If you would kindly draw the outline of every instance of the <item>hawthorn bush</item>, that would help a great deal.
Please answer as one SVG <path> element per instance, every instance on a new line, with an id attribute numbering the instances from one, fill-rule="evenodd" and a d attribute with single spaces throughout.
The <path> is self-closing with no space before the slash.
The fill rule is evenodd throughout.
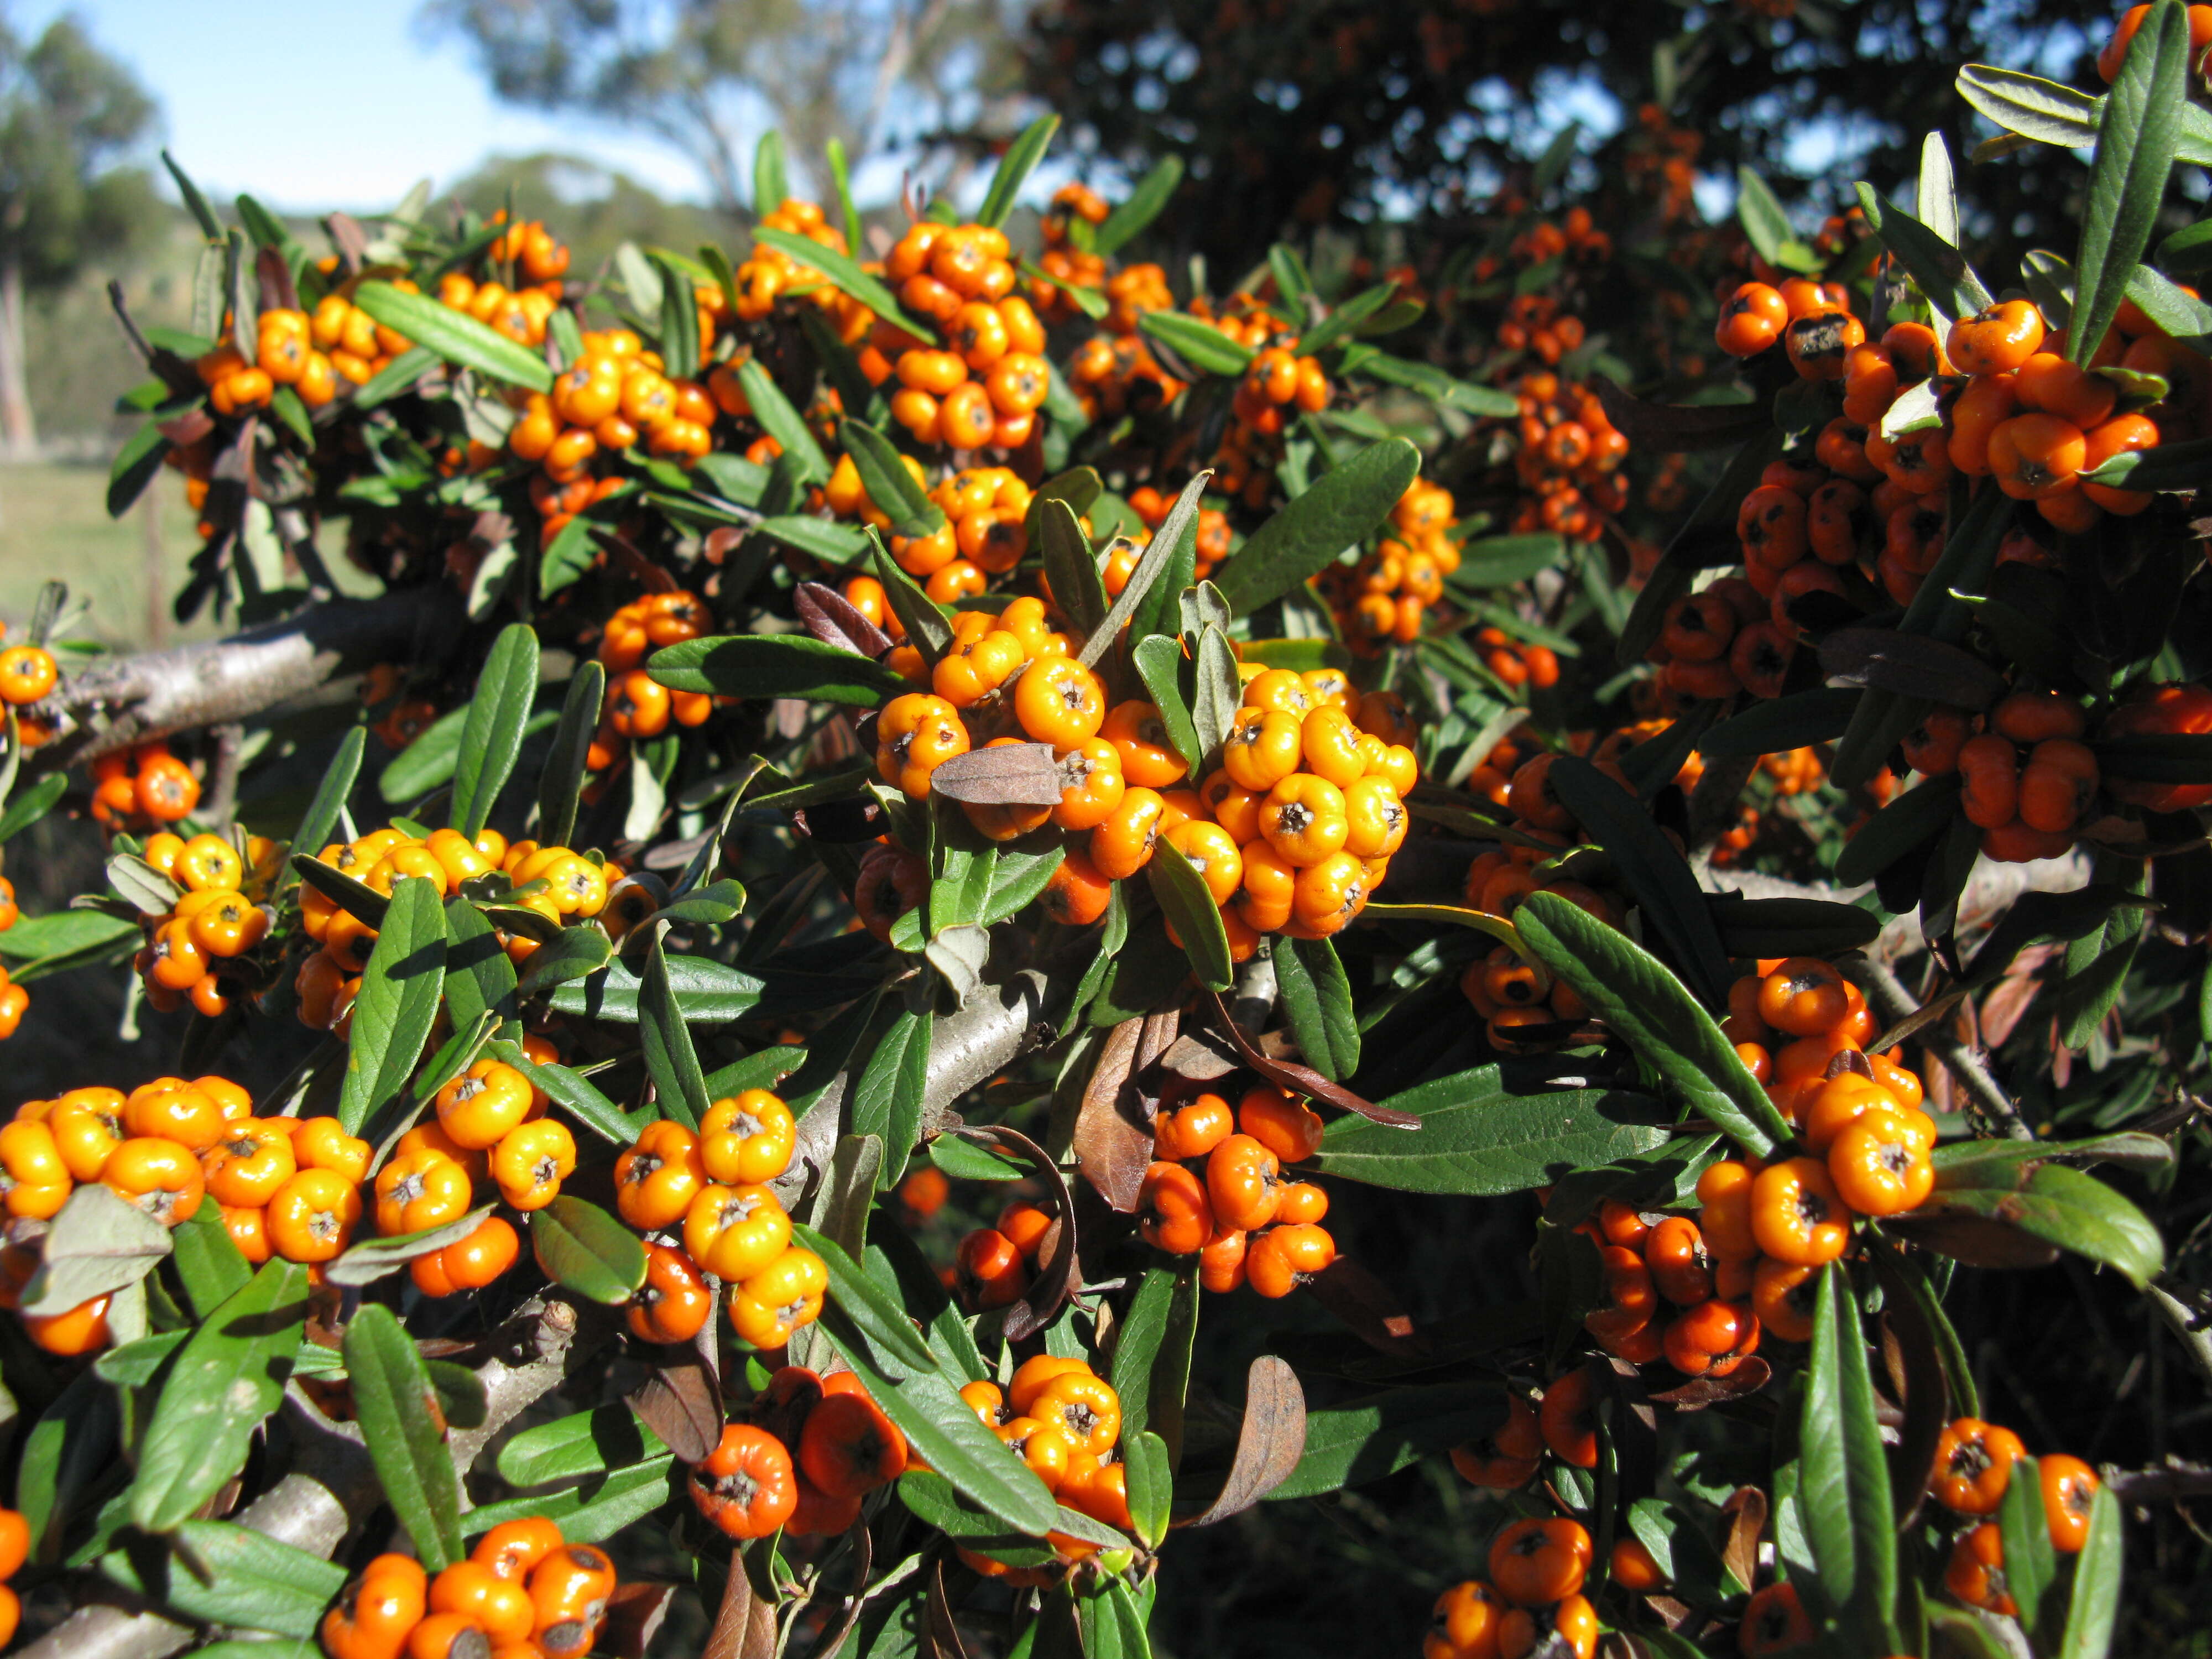
<path id="1" fill-rule="evenodd" d="M 1970 65 L 1957 92 L 2021 145 L 2084 153 L 2079 241 L 1992 289 L 1962 249 L 1950 150 L 1931 137 L 1909 208 L 1870 191 L 1809 232 L 1747 170 L 1737 227 L 1701 224 L 1686 186 L 1700 138 L 1650 107 L 1589 192 L 1561 147 L 1454 236 L 1392 266 L 1328 240 L 1273 245 L 1225 294 L 1139 256 L 1174 239 L 1182 167 L 1165 161 L 1115 202 L 1069 184 L 1019 249 L 1005 231 L 1057 124 L 1014 142 L 972 217 L 933 200 L 872 251 L 849 198 L 793 200 L 769 139 L 744 257 L 628 247 L 587 275 L 545 224 L 410 204 L 308 250 L 247 197 L 234 228 L 178 173 L 206 237 L 192 334 L 149 328 L 112 510 L 177 471 L 204 538 L 179 614 L 213 606 L 243 626 L 222 642 L 106 659 L 73 642 L 64 582 L 0 655 L 0 837 L 101 837 L 105 885 L 0 915 L 4 1036 L 70 971 L 124 975 L 129 1020 L 177 1043 L 172 1073 L 138 1076 L 93 1042 L 0 1130 L 0 1353 L 9 1407 L 0 1625 L 40 1656 L 248 1659 L 1420 1650 L 1427 1657 L 2180 1652 L 2203 1613 L 2207 1554 L 2178 1505 L 2205 1492 L 2206 1297 L 2191 1273 L 2212 918 L 2212 583 L 2191 514 L 2212 443 L 2203 227 L 2177 223 L 2208 149 L 2195 12 L 2165 0 L 2123 21 L 2093 93 Z"/>

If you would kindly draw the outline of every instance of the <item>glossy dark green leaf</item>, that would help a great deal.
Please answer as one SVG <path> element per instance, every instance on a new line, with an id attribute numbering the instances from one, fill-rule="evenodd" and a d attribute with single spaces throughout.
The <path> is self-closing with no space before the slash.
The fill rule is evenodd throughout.
<path id="1" fill-rule="evenodd" d="M 354 1004 L 347 1064 L 337 1115 L 347 1134 L 357 1134 L 372 1115 L 380 1112 L 404 1091 L 438 1014 L 445 974 L 446 921 L 438 884 L 422 877 L 398 878 Z"/>
<path id="2" fill-rule="evenodd" d="M 1698 570 L 1711 563 L 1737 562 L 1739 545 L 1733 531 L 1741 500 L 1754 488 L 1766 465 L 1782 453 L 1783 435 L 1771 430 L 1745 442 L 1732 456 L 1722 473 L 1669 541 L 1659 563 L 1641 587 L 1616 646 L 1616 661 L 1624 667 L 1641 662 L 1658 640 L 1668 610 L 1675 599 L 1689 592 Z"/>
<path id="3" fill-rule="evenodd" d="M 441 364 L 441 353 L 426 345 L 416 345 L 399 354 L 355 391 L 350 401 L 356 410 L 373 410 L 414 390 L 417 384 Z"/>
<path id="4" fill-rule="evenodd" d="M 1830 901 L 1788 898 L 1736 900 L 1715 896 L 1710 907 L 1727 955 L 1732 958 L 1755 958 L 1802 955 L 1832 956 L 1870 944 L 1881 932 L 1881 918 L 1862 907 Z"/>
<path id="5" fill-rule="evenodd" d="M 538 1263 L 554 1281 L 592 1300 L 616 1306 L 626 1302 L 645 1280 L 648 1262 L 642 1242 L 627 1226 L 604 1210 L 569 1194 L 562 1194 L 530 1215 L 531 1241 Z"/>
<path id="6" fill-rule="evenodd" d="M 1166 1444 L 1160 1436 L 1147 1430 L 1131 1433 L 1125 1427 L 1121 1444 L 1126 1480 L 1126 1495 L 1136 1536 L 1148 1547 L 1156 1548 L 1168 1530 L 1173 1497 L 1173 1471 Z"/>
<path id="7" fill-rule="evenodd" d="M 501 630 L 480 676 L 463 729 L 455 770 L 449 823 L 472 842 L 481 832 L 519 757 L 523 729 L 537 690 L 539 653 L 536 635 L 527 624 L 516 623 Z"/>
<path id="8" fill-rule="evenodd" d="M 940 1135 L 929 1139 L 927 1149 L 932 1163 L 951 1179 L 988 1182 L 1010 1182 L 1027 1178 L 1030 1172 L 1025 1163 L 955 1136 Z"/>
<path id="9" fill-rule="evenodd" d="M 891 611 L 906 629 L 908 643 L 915 645 L 927 666 L 933 667 L 951 643 L 951 629 L 944 614 L 904 571 L 901 570 L 870 529 L 872 562 Z"/>
<path id="10" fill-rule="evenodd" d="M 352 294 L 353 303 L 378 322 L 451 362 L 504 383 L 544 393 L 551 390 L 553 377 L 544 356 L 499 333 L 464 312 L 449 307 L 427 295 L 408 293 L 379 279 L 360 283 Z"/>
<path id="11" fill-rule="evenodd" d="M 2058 1569 L 2036 1459 L 2028 1456 L 2014 1461 L 1996 1516 L 2003 1548 L 2003 1571 L 2007 1589 L 2017 1607 L 2021 1626 L 2033 1637 L 2043 1621 L 2045 1597 Z"/>
<path id="12" fill-rule="evenodd" d="M 1202 494 L 1211 475 L 1201 471 L 1186 484 L 1137 562 L 1121 593 L 1115 598 L 1097 628 L 1086 639 L 1076 656 L 1086 666 L 1095 665 L 1120 636 L 1125 625 L 1133 629 L 1165 574 L 1180 559 L 1187 537 L 1194 533 Z"/>
<path id="13" fill-rule="evenodd" d="M 27 787 L 11 795 L 0 816 L 0 845 L 4 843 L 24 829 L 43 818 L 68 788 L 68 777 L 64 772 L 50 773 Z"/>
<path id="14" fill-rule="evenodd" d="M 840 434 L 870 501 L 890 519 L 893 534 L 919 537 L 933 533 L 945 523 L 945 514 L 930 498 L 923 484 L 909 471 L 892 441 L 874 428 L 857 420 L 847 419 L 840 426 Z"/>
<path id="15" fill-rule="evenodd" d="M 380 927 L 392 901 L 390 896 L 377 891 L 355 878 L 304 853 L 294 853 L 290 867 L 303 881 L 372 928 Z"/>
<path id="16" fill-rule="evenodd" d="M 315 1637 L 325 1611 L 345 1584 L 344 1568 L 246 1526 L 216 1521 L 186 1521 L 177 1530 L 177 1553 L 153 1541 L 137 1550 L 112 1552 L 100 1559 L 100 1571 L 112 1582 L 193 1621 L 265 1632 L 303 1641 Z M 250 1650 L 259 1655 L 265 1648 L 257 1643 Z"/>
<path id="17" fill-rule="evenodd" d="M 362 1304 L 348 1324 L 342 1346 L 357 1415 L 384 1494 L 427 1570 L 434 1573 L 462 1558 L 459 1477 L 445 1443 L 443 1426 L 433 1407 L 434 1389 L 414 1340 L 388 1307 L 373 1303 Z"/>
<path id="18" fill-rule="evenodd" d="M 171 1231 L 170 1237 L 179 1277 L 192 1315 L 203 1323 L 213 1317 L 216 1309 L 250 1283 L 254 1271 L 232 1238 L 218 1205 L 203 1201 L 191 1218 Z"/>
<path id="19" fill-rule="evenodd" d="M 902 1431 L 919 1458 L 957 1490 L 1027 1536 L 1040 1538 L 1060 1526 L 1060 1510 L 1044 1485 L 981 1421 L 931 1359 L 929 1368 L 896 1380 L 871 1344 L 846 1318 L 838 1304 L 818 1322 L 831 1346 L 859 1375 L 870 1396 Z"/>
<path id="20" fill-rule="evenodd" d="M 304 1265 L 272 1260 L 226 1301 L 192 1334 L 172 1364 L 140 1445 L 129 1500 L 131 1523 L 149 1533 L 173 1532 L 243 1468 L 255 1431 L 281 1399 L 307 1313 L 308 1274 Z"/>
<path id="21" fill-rule="evenodd" d="M 662 1113 L 695 1132 L 712 1103 L 705 1088 L 704 1075 L 674 991 L 661 941 L 656 934 L 649 946 L 638 996 L 639 1030 L 646 1067 L 654 1086 L 655 1099 Z"/>
<path id="22" fill-rule="evenodd" d="M 444 905 L 447 935 L 446 976 L 443 988 L 449 1014 L 458 1030 L 470 1030 L 489 1012 L 512 1020 L 519 977 L 492 925 L 472 902 L 458 896 Z"/>
<path id="23" fill-rule="evenodd" d="M 2122 1598 L 2124 1561 L 2124 1515 L 2118 1500 L 2109 1489 L 2100 1486 L 2093 1496 L 2089 1534 L 2075 1561 L 2072 1595 L 2058 1650 L 2059 1659 L 2106 1659 Z"/>
<path id="24" fill-rule="evenodd" d="M 1109 603 L 1102 584 L 1097 560 L 1081 531 L 1076 511 L 1066 501 L 1052 500 L 1042 504 L 1036 528 L 1047 581 L 1056 601 L 1066 611 L 1079 634 L 1087 638 L 1106 615 Z"/>
<path id="25" fill-rule="evenodd" d="M 1016 204 L 1021 188 L 1042 159 L 1060 125 L 1060 116 L 1048 113 L 1030 123 L 1001 155 L 975 222 L 994 228 L 1002 226 Z"/>
<path id="26" fill-rule="evenodd" d="M 849 1119 L 854 1133 L 880 1137 L 884 1149 L 878 1185 L 885 1191 L 896 1186 L 901 1178 L 917 1135 L 926 1101 L 933 1018 L 928 1012 L 902 1012 L 883 1035 L 853 1088 Z"/>
<path id="27" fill-rule="evenodd" d="M 452 778 L 458 762 L 462 729 L 469 715 L 465 704 L 438 718 L 384 768 L 378 779 L 379 793 L 388 805 L 398 806 L 416 800 L 446 784 Z"/>
<path id="28" fill-rule="evenodd" d="M 1555 976 L 1568 982 L 1589 1006 L 1684 1102 L 1748 1152 L 1761 1158 L 1791 1136 L 1788 1125 L 1707 1012 L 1664 965 L 1620 933 L 1555 894 L 1532 894 L 1514 916 L 1522 941 Z M 1609 1162 L 1603 1157 L 1578 1163 Z"/>
<path id="29" fill-rule="evenodd" d="M 1167 544 L 1167 557 L 1148 580 L 1142 599 L 1128 616 L 1128 637 L 1133 644 L 1154 636 L 1173 636 L 1181 633 L 1180 601 L 1195 580 L 1198 514 L 1194 506 L 1189 512 L 1171 511 L 1155 533 L 1155 540 Z M 1147 558 L 1154 550 L 1146 548 Z"/>
<path id="30" fill-rule="evenodd" d="M 1423 1457 L 1491 1434 L 1505 1422 L 1506 1407 L 1502 1388 L 1486 1381 L 1402 1389 L 1308 1413 L 1304 1450 L 1291 1476 L 1267 1494 L 1268 1502 L 1312 1497 L 1378 1480 Z"/>
<path id="31" fill-rule="evenodd" d="M 1779 752 L 1832 740 L 1842 736 L 1863 693 L 1856 688 L 1832 689 L 1822 687 L 1779 698 L 1758 701 L 1745 711 L 1710 728 L 1698 741 L 1698 752 L 1708 757 Z"/>
<path id="32" fill-rule="evenodd" d="M 793 1237 L 797 1243 L 821 1255 L 830 1272 L 831 1297 L 881 1363 L 896 1364 L 908 1376 L 938 1372 L 938 1360 L 903 1308 L 834 1240 L 804 1225 L 794 1223 Z"/>
<path id="33" fill-rule="evenodd" d="M 356 725 L 347 729 L 324 773 L 314 796 L 301 821 L 292 843 L 295 849 L 311 857 L 329 843 L 358 776 L 366 746 L 367 727 Z M 283 884 L 289 884 L 297 875 L 288 867 Z"/>
<path id="34" fill-rule="evenodd" d="M 1209 322 L 1171 309 L 1144 312 L 1139 317 L 1139 331 L 1161 343 L 1192 368 L 1203 374 L 1225 377 L 1241 376 L 1255 355 L 1255 349 L 1235 340 Z"/>
<path id="35" fill-rule="evenodd" d="M 1156 842 L 1152 856 L 1145 867 L 1149 887 L 1201 984 L 1216 990 L 1226 990 L 1233 981 L 1235 973 L 1224 923 L 1202 876 L 1187 856 L 1164 837 Z"/>
<path id="36" fill-rule="evenodd" d="M 1898 1583 L 1897 1541 L 1888 1471 L 1858 1313 L 1847 1269 L 1834 1262 L 1820 1271 L 1799 1435 L 1799 1488 L 1796 1495 L 1808 1545 L 1818 1569 L 1817 1590 L 1862 1652 L 1893 1652 L 1902 1647 L 1894 1615 Z"/>
<path id="37" fill-rule="evenodd" d="M 793 697 L 873 708 L 906 687 L 907 683 L 894 672 L 855 653 L 799 634 L 711 636 L 684 641 L 656 651 L 646 665 L 653 678 L 674 690 L 748 698 Z"/>
<path id="38" fill-rule="evenodd" d="M 67 1384 L 25 1434 L 17 1465 L 13 1502 L 28 1528 L 29 1559 L 44 1565 L 60 1560 L 65 1535 L 102 1480 L 112 1473 L 120 1421 L 118 1392 L 88 1369 Z"/>
<path id="39" fill-rule="evenodd" d="M 1329 939 L 1299 940 L 1279 934 L 1271 950 L 1280 1000 L 1293 1036 L 1306 1063 L 1332 1082 L 1344 1082 L 1358 1068 L 1360 1036 L 1350 981 Z"/>
<path id="40" fill-rule="evenodd" d="M 1711 1540 L 1696 1522 L 1657 1498 L 1644 1498 L 1631 1504 L 1626 1517 L 1632 1534 L 1649 1550 L 1674 1595 L 1693 1607 L 1715 1607 L 1750 1589 L 1735 1582 Z"/>
<path id="41" fill-rule="evenodd" d="M 679 955 L 667 958 L 670 984 L 684 1021 L 720 1025 L 739 1018 L 759 1002 L 764 982 L 757 976 L 705 957 Z M 601 974 L 557 988 L 549 1004 L 556 1012 L 626 1024 L 637 1021 L 640 979 L 619 957 Z"/>
<path id="42" fill-rule="evenodd" d="M 2113 1267 L 2138 1286 L 2147 1284 L 2164 1266 L 2163 1243 L 2155 1224 L 2126 1198 L 2087 1174 L 2063 1164 L 2047 1162 L 2027 1170 L 2021 1184 L 1942 1185 L 1926 1205 L 1897 1224 L 1906 1237 L 1919 1237 L 1911 1224 L 1924 1218 L 1972 1217 L 1996 1222 L 2051 1247 L 2069 1251 Z M 1921 1241 L 1944 1250 L 1946 1238 L 1940 1228 Z"/>
<path id="43" fill-rule="evenodd" d="M 1295 347 L 1300 355 L 1312 355 L 1325 351 L 1351 336 L 1356 329 L 1389 303 L 1396 290 L 1394 283 L 1385 283 L 1373 286 L 1337 306 L 1324 320 L 1303 332 Z"/>
<path id="44" fill-rule="evenodd" d="M 632 1465 L 665 1450 L 659 1440 L 627 1405 L 617 1403 L 576 1413 L 536 1425 L 513 1437 L 500 1448 L 495 1465 L 501 1478 L 517 1487 L 527 1487 Z"/>
<path id="45" fill-rule="evenodd" d="M 1540 1083 L 1517 1085 L 1493 1064 L 1430 1080 L 1379 1103 L 1419 1116 L 1422 1127 L 1414 1133 L 1350 1115 L 1335 1120 L 1324 1133 L 1314 1165 L 1321 1172 L 1395 1190 L 1484 1196 L 1531 1189 L 1554 1181 L 1568 1170 L 1605 1164 L 1654 1150 L 1673 1137 L 1667 1114 L 1658 1100 L 1635 1091 Z"/>
<path id="46" fill-rule="evenodd" d="M 699 372 L 701 344 L 693 279 L 669 259 L 656 257 L 653 259 L 662 277 L 659 345 L 668 375 L 685 380 L 695 378 Z"/>
<path id="47" fill-rule="evenodd" d="M 835 566 L 844 567 L 866 556 L 871 544 L 864 531 L 859 527 L 805 515 L 780 515 L 763 519 L 755 527 L 757 532 Z"/>
<path id="48" fill-rule="evenodd" d="M 516 1042 L 495 1040 L 486 1046 L 488 1054 L 519 1069 L 579 1122 L 619 1146 L 629 1146 L 651 1116 L 635 1120 L 599 1091 L 586 1078 L 566 1067 L 531 1059 Z"/>
<path id="49" fill-rule="evenodd" d="M 1738 167 L 1737 216 L 1753 247 L 1766 262 L 1789 270 L 1808 270 L 1815 268 L 1812 251 L 1796 235 L 1780 202 L 1761 176 L 1749 167 Z"/>
<path id="50" fill-rule="evenodd" d="M 1140 637 L 1131 653 L 1132 660 L 1158 712 L 1170 745 L 1182 759 L 1193 779 L 1202 775 L 1206 750 L 1201 744 L 1180 682 L 1184 657 L 1182 640 L 1173 634 L 1153 633 L 1148 637 Z"/>
<path id="51" fill-rule="evenodd" d="M 414 1261 L 467 1238 L 492 1212 L 493 1206 L 487 1203 L 438 1226 L 403 1234 L 362 1239 L 354 1243 L 327 1266 L 326 1282 L 341 1286 L 362 1286 L 396 1272 Z"/>
<path id="52" fill-rule="evenodd" d="M 1993 303 L 1991 294 L 1960 252 L 1905 210 L 1884 201 L 1870 186 L 1862 182 L 1857 187 L 1858 199 L 1870 226 L 1902 263 L 1918 287 L 1948 317 L 1972 315 Z"/>
<path id="53" fill-rule="evenodd" d="M 1127 199 L 1114 208 L 1092 235 L 1093 250 L 1103 257 L 1113 255 L 1154 221 L 1173 197 L 1183 177 L 1184 165 L 1181 156 L 1171 152 L 1161 158 L 1138 182 Z"/>
<path id="54" fill-rule="evenodd" d="M 1419 471 L 1420 451 L 1402 438 L 1375 443 L 1326 474 L 1267 521 L 1212 578 L 1238 615 L 1248 616 L 1262 605 L 1297 588 L 1367 536 L 1380 524 Z"/>
<path id="55" fill-rule="evenodd" d="M 554 987 L 586 977 L 605 967 L 613 954 L 613 945 L 604 932 L 594 926 L 563 927 L 528 955 L 516 990 L 523 999 L 544 993 Z"/>
<path id="56" fill-rule="evenodd" d="M 1922 781 L 1895 797 L 1875 815 L 1844 847 L 1837 861 L 1836 879 L 1850 886 L 1866 882 L 1944 830 L 1954 817 L 1961 784 L 1955 773 Z"/>
<path id="57" fill-rule="evenodd" d="M 2069 362 L 2087 364 L 2104 339 L 2156 224 L 2174 158 L 2191 64 L 2190 17 L 2179 0 L 2162 0 L 2142 22 L 2100 112 L 2075 266 L 2078 297 L 2067 331 L 2065 355 Z"/>
<path id="58" fill-rule="evenodd" d="M 759 225 L 754 231 L 755 240 L 787 255 L 803 267 L 820 271 L 837 288 L 890 323 L 927 343 L 935 344 L 938 336 L 926 325 L 902 311 L 894 295 L 881 280 L 865 272 L 856 260 L 796 233 Z"/>
<path id="59" fill-rule="evenodd" d="M 757 358 L 749 357 L 738 368 L 738 380 L 754 416 L 764 432 L 777 441 L 784 455 L 793 458 L 798 480 L 805 483 L 828 479 L 831 466 L 803 416 L 789 401 Z"/>
<path id="60" fill-rule="evenodd" d="M 2088 149 L 2096 140 L 2100 100 L 2063 84 L 2024 73 L 1978 64 L 1962 67 L 1956 78 L 1957 89 L 1966 102 L 2000 126 L 2039 142 L 2069 149 Z"/>

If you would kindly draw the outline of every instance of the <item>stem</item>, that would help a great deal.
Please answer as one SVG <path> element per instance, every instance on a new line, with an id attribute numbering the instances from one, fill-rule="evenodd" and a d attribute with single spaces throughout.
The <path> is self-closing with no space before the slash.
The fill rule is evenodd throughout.
<path id="1" fill-rule="evenodd" d="M 1940 1022 L 1922 1028 L 1915 1036 L 1951 1072 L 1984 1115 L 2010 1139 L 2029 1140 L 2035 1138 L 2007 1092 L 1988 1069 L 1985 1056 L 1940 1030 Z M 1917 1011 L 1920 1004 L 1890 967 L 1871 958 L 1862 964 L 1847 965 L 1846 971 L 1855 976 L 1886 1023 L 1893 1023 Z"/>

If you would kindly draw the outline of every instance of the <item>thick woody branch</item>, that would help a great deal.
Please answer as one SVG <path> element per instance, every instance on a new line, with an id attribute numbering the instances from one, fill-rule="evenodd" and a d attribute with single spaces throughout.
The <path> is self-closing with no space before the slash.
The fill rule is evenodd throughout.
<path id="1" fill-rule="evenodd" d="M 222 640 L 111 659 L 70 677 L 36 711 L 58 725 L 57 739 L 38 757 L 43 768 L 72 763 L 182 731 L 252 719 L 382 660 L 435 660 L 450 652 L 465 620 L 462 599 L 444 583 L 432 583 L 368 600 L 335 600 L 309 606 L 292 617 Z"/>
<path id="2" fill-rule="evenodd" d="M 330 1423 L 294 1388 L 283 1407 L 298 1447 L 295 1469 L 232 1518 L 236 1523 L 319 1557 L 332 1556 L 348 1533 L 383 1500 L 358 1426 Z M 566 1300 L 553 1300 L 521 1316 L 507 1328 L 507 1344 L 477 1369 L 487 1395 L 486 1421 L 476 1430 L 452 1434 L 448 1443 L 457 1467 L 465 1473 L 491 1438 L 528 1407 L 563 1382 L 572 1361 L 583 1358 L 591 1344 L 577 1342 L 579 1310 Z M 167 1659 L 196 1643 L 198 1628 L 118 1594 L 116 1600 L 85 1605 L 21 1653 L 19 1659 Z"/>

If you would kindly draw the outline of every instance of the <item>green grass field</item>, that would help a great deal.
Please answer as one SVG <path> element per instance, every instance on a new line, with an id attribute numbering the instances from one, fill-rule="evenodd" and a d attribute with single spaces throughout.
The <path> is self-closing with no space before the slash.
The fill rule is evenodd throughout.
<path id="1" fill-rule="evenodd" d="M 89 601 L 92 608 L 78 634 L 115 648 L 142 648 L 157 640 L 206 637 L 221 630 L 204 615 L 185 630 L 167 620 L 169 600 L 183 584 L 186 564 L 198 545 L 179 475 L 165 472 L 123 520 L 110 520 L 105 507 L 106 471 L 100 465 L 43 463 L 0 468 L 0 617 L 20 629 L 46 580 L 66 581 L 73 596 Z M 159 564 L 148 550 L 149 512 L 159 531 Z"/>

